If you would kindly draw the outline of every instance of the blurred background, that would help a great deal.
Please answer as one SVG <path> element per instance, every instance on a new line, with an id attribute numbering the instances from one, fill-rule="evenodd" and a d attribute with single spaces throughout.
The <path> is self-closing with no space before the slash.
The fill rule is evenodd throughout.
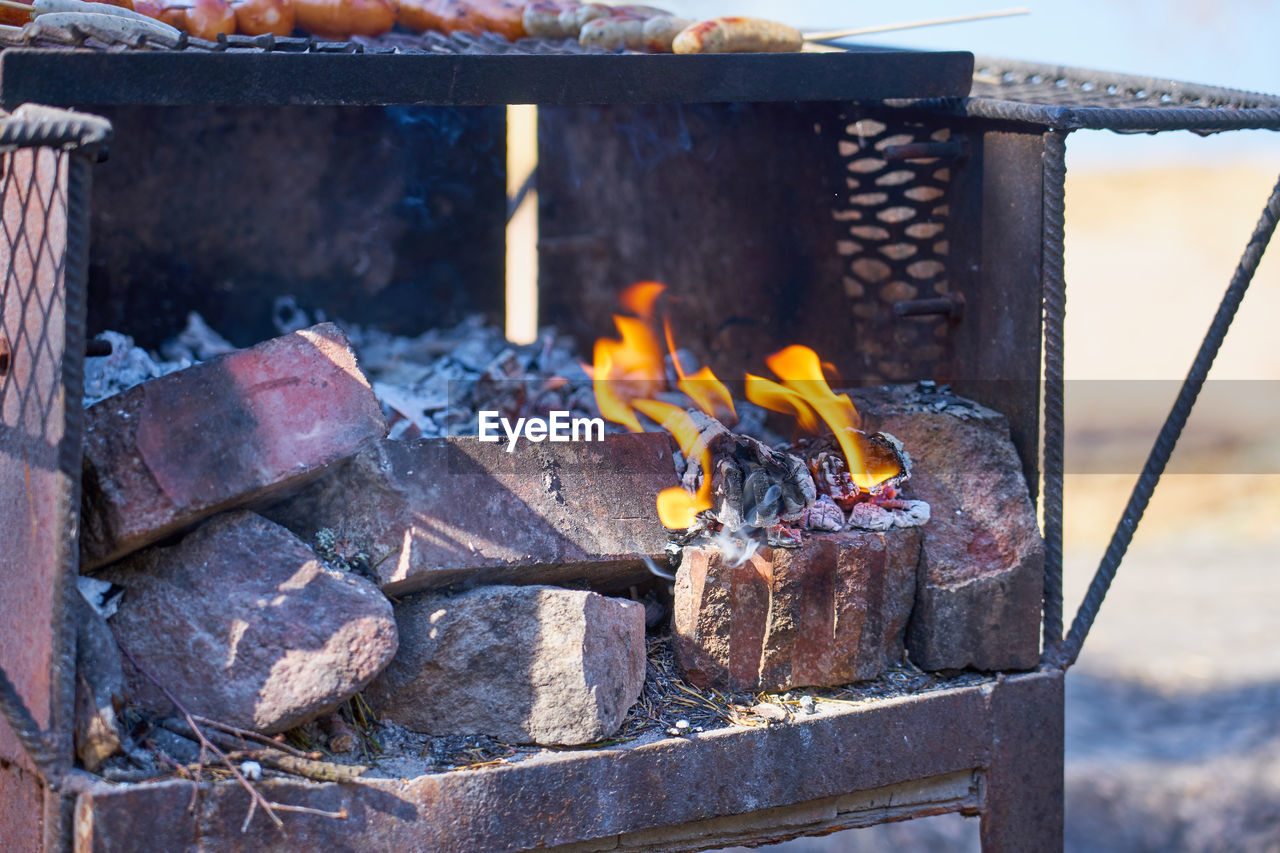
<path id="1" fill-rule="evenodd" d="M 1066 770 L 1067 848 L 1076 851 L 1280 851 L 1280 522 L 1280 331 L 1280 246 L 1274 246 L 1251 287 L 1198 408 L 1077 663 L 1068 676 Z M 1280 171 L 1280 134 L 1252 131 L 1203 138 L 1183 132 L 1152 137 L 1081 131 L 1068 138 L 1067 281 L 1068 472 L 1066 487 L 1066 608 L 1070 617 L 1105 547 L 1144 458 Z M 1242 0 L 1228 4 L 1183 0 L 1070 3 L 1030 2 L 1030 16 L 867 37 L 866 43 L 942 49 L 1280 93 L 1280 2 Z M 999 9 L 998 3 L 923 1 L 907 4 L 836 3 L 829 0 L 680 0 L 666 5 L 691 18 L 737 13 L 774 18 L 808 30 L 883 24 Z M 780 844 L 778 851 L 978 850 L 978 822 L 953 815 Z"/>

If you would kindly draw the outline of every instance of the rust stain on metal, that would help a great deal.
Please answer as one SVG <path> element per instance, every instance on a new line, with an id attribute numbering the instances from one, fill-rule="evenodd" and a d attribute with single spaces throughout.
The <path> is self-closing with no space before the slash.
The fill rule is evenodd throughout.
<path id="1" fill-rule="evenodd" d="M 239 834 L 247 802 L 236 783 L 216 783 L 202 793 L 200 815 L 187 814 L 190 784 L 179 780 L 145 785 L 99 786 L 80 796 L 76 814 L 80 850 L 110 850 L 143 836 L 157 849 L 186 849 L 194 838 L 209 849 L 297 850 L 331 847 L 415 851 L 549 847 L 793 805 L 986 767 L 992 760 L 994 731 L 987 719 L 989 707 L 983 686 L 970 686 L 835 710 L 767 728 L 731 728 L 689 738 L 544 755 L 536 760 L 466 772 L 430 774 L 409 779 L 369 779 L 350 784 L 305 784 L 275 780 L 261 784 L 270 799 L 334 811 L 344 807 L 351 816 L 345 822 L 298 814 L 285 815 L 287 838 L 256 817 L 248 835 Z M 973 809 L 979 804 L 966 793 L 939 810 Z M 1002 688 L 987 681 L 986 691 Z M 854 797 L 849 807 L 868 800 Z"/>
<path id="2" fill-rule="evenodd" d="M 47 730 L 54 722 L 61 626 L 60 575 L 67 564 L 69 543 L 62 532 L 75 528 L 67 516 L 71 480 L 59 470 L 59 444 L 64 439 L 67 397 L 62 385 L 66 324 L 63 259 L 66 248 L 67 160 L 69 156 L 46 149 L 24 150 L 4 155 L 0 197 L 0 334 L 9 355 L 0 384 L 0 493 L 7 496 L 0 509 L 0 577 L 4 578 L 4 607 L 0 607 L 0 662 L 39 726 Z M 7 732 L 0 739 L 0 760 L 7 776 L 15 765 L 31 766 L 14 738 Z"/>

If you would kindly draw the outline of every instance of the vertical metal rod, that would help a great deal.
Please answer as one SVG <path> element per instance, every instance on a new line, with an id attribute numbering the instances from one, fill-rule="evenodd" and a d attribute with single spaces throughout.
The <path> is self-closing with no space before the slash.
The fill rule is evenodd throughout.
<path id="1" fill-rule="evenodd" d="M 64 427 L 59 446 L 59 466 L 61 482 L 59 517 L 63 525 L 61 564 L 57 577 L 61 588 L 54 591 L 60 596 L 65 616 L 60 646 L 55 648 L 61 668 L 57 673 L 57 705 L 54 720 L 59 726 L 69 763 L 73 747 L 70 734 L 74 719 L 75 626 L 73 618 L 72 596 L 79 595 L 76 582 L 79 574 L 79 549 L 78 540 L 81 491 L 84 367 L 86 328 L 89 239 L 89 209 L 92 174 L 92 153 L 78 150 L 67 155 L 67 228 L 63 275 L 65 331 L 62 376 L 65 398 Z"/>
<path id="2" fill-rule="evenodd" d="M 5 721 L 27 753 L 43 778 L 47 781 L 52 775 L 56 775 L 57 757 L 23 699 L 3 668 L 0 666 L 0 709 Z"/>
<path id="3" fill-rule="evenodd" d="M 67 174 L 67 229 L 63 267 L 64 309 L 64 347 L 62 355 L 62 380 L 64 391 L 64 426 L 59 445 L 59 474 L 58 519 L 63 526 L 59 570 L 55 576 L 54 594 L 60 612 L 55 612 L 52 683 L 54 701 L 50 732 L 46 735 L 59 760 L 59 778 L 73 767 L 74 755 L 76 636 L 74 597 L 79 595 L 76 582 L 79 572 L 79 525 L 81 494 L 84 364 L 85 353 L 92 165 L 97 150 L 77 149 L 65 155 Z M 45 850 L 69 850 L 72 845 L 72 794 L 61 789 L 60 781 L 54 781 L 46 797 Z"/>
<path id="4" fill-rule="evenodd" d="M 1065 132 L 1054 131 L 1044 134 L 1042 238 L 1042 282 L 1044 325 L 1044 494 L 1043 498 L 1045 549 L 1043 600 L 1043 660 L 1054 660 L 1062 642 L 1063 622 L 1063 489 L 1065 448 L 1064 362 L 1065 284 L 1064 259 L 1065 185 Z"/>
<path id="5" fill-rule="evenodd" d="M 1075 662 L 1109 587 L 1189 416 L 1234 317 L 1280 219 L 1280 181 L 1278 181 L 1248 244 L 1177 397 L 1159 433 L 1077 614 L 1058 658 L 1063 667 Z"/>

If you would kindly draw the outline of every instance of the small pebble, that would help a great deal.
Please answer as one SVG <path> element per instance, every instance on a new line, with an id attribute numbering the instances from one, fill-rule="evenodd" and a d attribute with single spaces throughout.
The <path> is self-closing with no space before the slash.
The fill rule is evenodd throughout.
<path id="1" fill-rule="evenodd" d="M 682 719 L 677 721 L 675 725 L 676 729 L 683 731 L 688 730 L 692 724 L 687 720 Z"/>
<path id="2" fill-rule="evenodd" d="M 807 695 L 801 697 L 800 701 L 800 705 L 806 714 L 812 714 L 816 713 L 816 702 L 813 696 Z"/>
<path id="3" fill-rule="evenodd" d="M 257 781 L 261 779 L 262 775 L 262 768 L 259 762 L 253 761 L 245 761 L 240 766 L 240 772 L 248 781 Z"/>

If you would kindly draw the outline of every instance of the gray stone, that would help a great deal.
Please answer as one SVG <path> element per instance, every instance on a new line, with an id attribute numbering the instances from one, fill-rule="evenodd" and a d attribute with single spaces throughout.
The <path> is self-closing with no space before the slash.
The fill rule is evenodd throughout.
<path id="1" fill-rule="evenodd" d="M 309 548 L 284 529 L 250 512 L 236 511 L 209 520 L 172 547 L 150 547 L 98 575 L 126 587 L 119 609 L 108 623 L 122 645 L 193 713 L 268 734 L 285 730 L 332 710 L 366 685 L 392 658 L 397 647 L 397 632 L 390 603 L 369 581 L 324 567 Z M 156 713 L 170 713 L 170 705 L 157 688 L 126 663 L 130 693 Z"/>
<path id="2" fill-rule="evenodd" d="M 477 589 L 456 597 L 420 596 L 405 599 L 395 607 L 402 647 L 394 660 L 363 694 L 377 714 L 409 729 L 434 735 L 485 734 L 506 742 L 572 745 L 594 742 L 614 734 L 641 692 L 646 669 L 643 604 L 584 591 L 542 586 L 496 586 Z"/>
<path id="3" fill-rule="evenodd" d="M 77 757 L 86 770 L 96 771 L 103 761 L 121 748 L 121 736 L 116 710 L 122 708 L 126 699 L 125 678 L 120 655 L 113 635 L 106 621 L 77 591 L 71 594 L 73 614 L 76 624 L 75 712 L 74 743 Z"/>
<path id="4" fill-rule="evenodd" d="M 868 427 L 895 434 L 914 460 L 911 480 L 904 486 L 904 495 L 928 502 L 932 518 L 922 529 L 924 535 L 915 608 L 906 636 L 910 660 L 926 670 L 971 668 L 988 671 L 1030 669 L 1038 663 L 1044 554 L 1035 511 L 1005 417 L 996 412 L 943 391 L 896 386 L 857 391 L 853 398 Z"/>
<path id="5" fill-rule="evenodd" d="M 333 529 L 343 558 L 362 551 L 370 556 L 383 591 L 395 595 L 459 583 L 562 583 L 583 580 L 599 588 L 618 589 L 648 577 L 643 556 L 664 565 L 667 534 L 658 519 L 654 502 L 659 491 L 677 483 L 670 438 L 665 434 L 608 435 L 603 442 L 522 443 L 509 453 L 504 445 L 468 437 L 376 442 L 330 475 L 265 513 L 309 541 L 320 528 Z"/>
<path id="6" fill-rule="evenodd" d="M 851 531 L 833 534 L 808 534 L 799 549 L 763 547 L 744 561 L 727 556 L 719 546 L 702 542 L 686 547 L 676 576 L 673 627 L 674 655 L 686 679 L 696 685 L 730 691 L 785 690 L 801 686 L 833 686 L 877 677 L 886 667 L 903 659 L 903 633 L 911 612 L 920 548 L 920 532 L 916 528 L 883 532 Z"/>

